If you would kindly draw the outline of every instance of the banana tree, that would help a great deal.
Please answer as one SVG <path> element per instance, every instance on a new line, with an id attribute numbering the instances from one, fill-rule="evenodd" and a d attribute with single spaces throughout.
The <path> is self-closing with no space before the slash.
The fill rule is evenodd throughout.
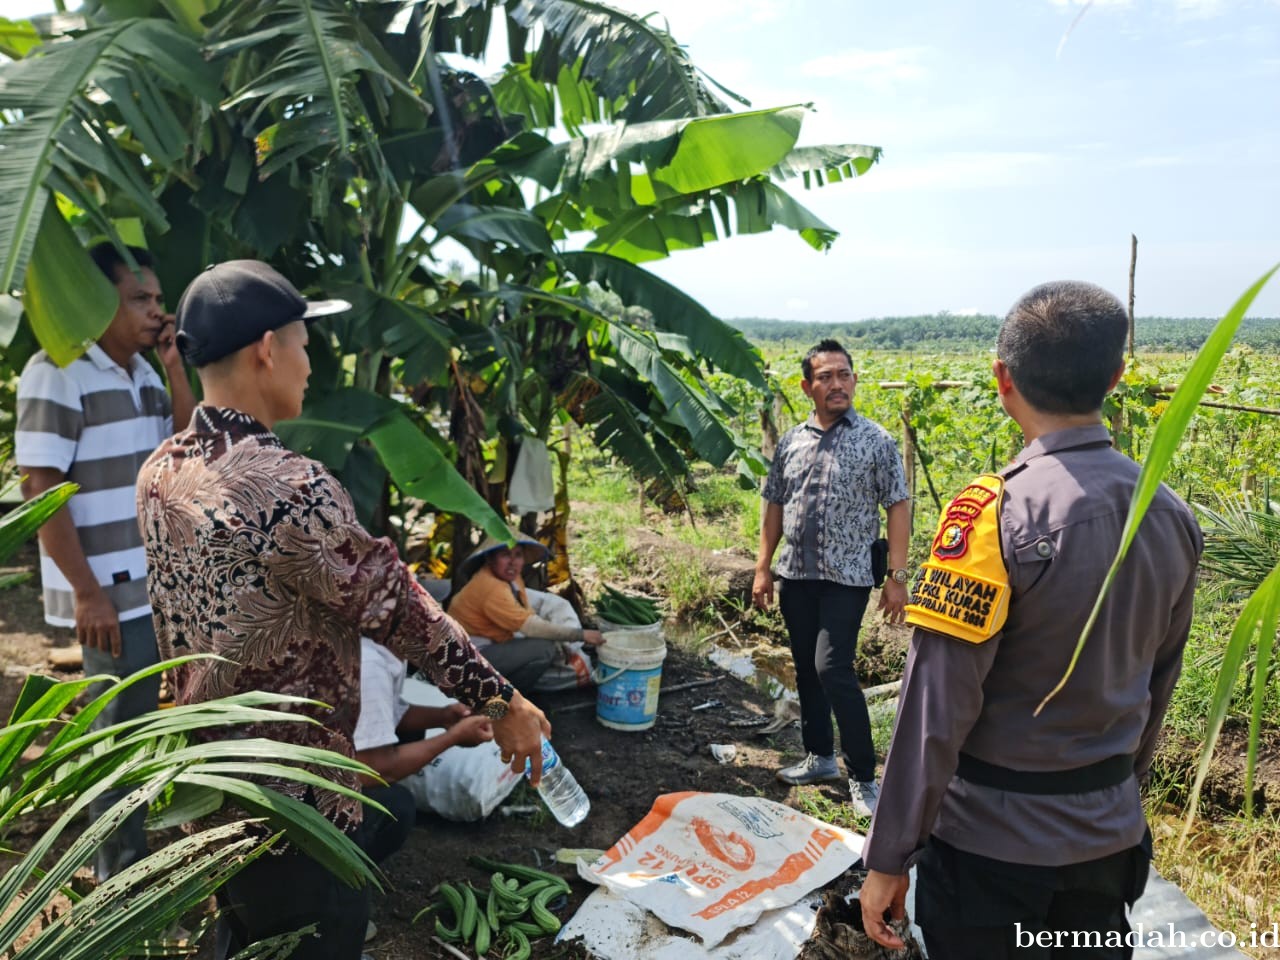
<path id="1" fill-rule="evenodd" d="M 765 390 L 759 355 L 739 334 L 640 264 L 731 235 L 785 227 L 821 250 L 836 233 L 778 186 L 790 176 L 821 184 L 865 173 L 879 156 L 871 147 L 797 148 L 804 107 L 728 112 L 736 97 L 701 75 L 673 39 L 649 20 L 585 0 L 358 3 L 341 0 L 184 0 L 183 4 L 101 0 L 80 19 L 56 18 L 68 37 L 19 50 L 0 69 L 0 278 L 6 291 L 25 287 L 26 316 L 42 344 L 63 363 L 99 334 L 109 316 L 110 292 L 56 281 L 33 290 L 29 278 L 92 272 L 61 224 L 114 238 L 135 230 L 155 253 L 164 286 L 177 291 L 206 262 L 233 256 L 267 258 L 305 289 L 324 289 L 352 300 L 355 310 L 318 328 L 307 409 L 285 439 L 329 463 L 352 488 L 366 523 L 383 525 L 391 487 L 499 531 L 499 517 L 475 486 L 482 441 L 458 406 L 480 406 L 485 427 L 513 442 L 575 420 L 664 495 L 678 492 L 693 458 L 759 471 L 760 457 L 727 428 L 728 405 L 709 387 L 705 372 L 719 369 Z M 497 21 L 506 21 L 510 63 L 491 83 L 458 68 L 443 53 L 481 56 Z M 477 263 L 477 281 L 459 284 L 437 268 L 446 239 L 464 245 Z M 633 310 L 601 311 L 590 299 L 603 291 Z M 67 294 L 57 304 L 42 289 Z"/>

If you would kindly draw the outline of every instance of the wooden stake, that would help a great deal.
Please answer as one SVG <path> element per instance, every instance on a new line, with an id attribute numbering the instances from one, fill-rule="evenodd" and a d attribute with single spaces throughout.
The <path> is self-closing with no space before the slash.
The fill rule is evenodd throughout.
<path id="1" fill-rule="evenodd" d="M 905 471 L 905 476 L 909 495 L 908 502 L 908 538 L 914 533 L 914 501 L 916 490 L 916 475 L 915 471 L 916 453 L 914 438 L 914 432 L 911 425 L 911 406 L 908 394 L 901 411 L 901 417 L 904 429 L 902 454 Z"/>
<path id="2" fill-rule="evenodd" d="M 1134 316 L 1135 294 L 1135 281 L 1137 248 L 1138 242 L 1135 234 L 1131 234 L 1131 258 L 1129 278 L 1128 318 L 1129 326 L 1129 347 L 1128 356 L 1131 361 L 1135 355 L 1135 323 Z"/>
<path id="3" fill-rule="evenodd" d="M 728 623 L 718 610 L 715 611 L 716 616 L 724 628 L 724 633 L 727 633 L 735 642 L 740 649 L 744 645 L 742 639 L 734 632 L 734 627 L 729 625 Z"/>

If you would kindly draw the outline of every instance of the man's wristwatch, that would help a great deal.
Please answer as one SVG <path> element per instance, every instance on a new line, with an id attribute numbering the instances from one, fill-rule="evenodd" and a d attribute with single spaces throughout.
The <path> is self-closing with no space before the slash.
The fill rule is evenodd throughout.
<path id="1" fill-rule="evenodd" d="M 510 705 L 515 693 L 515 689 L 510 683 L 503 683 L 497 695 L 485 701 L 481 706 L 481 712 L 491 720 L 499 721 L 505 718 L 509 710 Z"/>
<path id="2" fill-rule="evenodd" d="M 896 583 L 905 585 L 909 579 L 909 573 L 907 569 L 903 568 L 892 569 L 887 571 L 889 577 Z"/>

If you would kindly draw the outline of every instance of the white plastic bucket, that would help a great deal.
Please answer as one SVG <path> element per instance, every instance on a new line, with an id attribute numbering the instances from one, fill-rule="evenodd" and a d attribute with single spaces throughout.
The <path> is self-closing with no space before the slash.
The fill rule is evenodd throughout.
<path id="1" fill-rule="evenodd" d="M 662 622 L 658 621 L 645 625 L 631 625 L 617 624 L 597 615 L 598 629 L 603 633 L 624 632 L 628 633 L 645 634 L 656 637 L 661 634 Z"/>
<path id="2" fill-rule="evenodd" d="M 661 680 L 662 664 L 666 655 L 666 645 L 661 633 L 649 627 L 636 630 L 618 630 L 605 633 L 605 643 L 598 647 L 599 663 L 592 678 L 597 686 L 597 719 L 604 726 L 617 730 L 636 731 L 652 728 L 655 721 Z"/>

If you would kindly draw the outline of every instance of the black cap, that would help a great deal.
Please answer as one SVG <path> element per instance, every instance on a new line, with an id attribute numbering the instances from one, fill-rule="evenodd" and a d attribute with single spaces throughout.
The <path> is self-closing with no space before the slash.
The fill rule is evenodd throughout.
<path id="1" fill-rule="evenodd" d="M 344 300 L 308 301 L 277 271 L 266 263 L 254 260 L 233 260 L 212 265 L 196 277 L 185 290 L 177 306 L 176 321 L 176 342 L 187 363 L 198 368 L 221 359 L 258 340 L 265 333 L 298 320 L 309 320 L 349 310 L 352 305 Z"/>

